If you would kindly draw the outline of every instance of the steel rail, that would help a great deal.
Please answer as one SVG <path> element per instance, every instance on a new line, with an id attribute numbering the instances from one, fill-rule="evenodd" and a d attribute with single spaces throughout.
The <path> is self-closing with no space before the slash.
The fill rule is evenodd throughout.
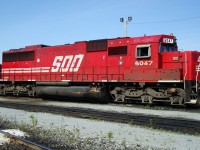
<path id="1" fill-rule="evenodd" d="M 18 145 L 20 145 L 18 144 L 23 145 L 34 150 L 52 150 L 52 149 L 42 145 L 35 143 L 25 139 L 19 137 L 3 131 L 1 130 L 0 129 L 0 133 L 4 135 L 6 137 L 10 139 L 10 141 L 11 141 L 16 144 Z"/>
<path id="2" fill-rule="evenodd" d="M 176 131 L 187 133 L 200 133 L 200 120 L 187 119 L 183 118 L 169 117 L 165 117 L 154 115 L 148 115 L 137 113 L 122 113 L 111 111 L 107 111 L 97 110 L 89 108 L 69 107 L 52 106 L 31 104 L 30 103 L 0 102 L 0 107 L 4 107 L 17 109 L 21 109 L 29 111 L 40 112 L 45 112 L 49 113 L 60 114 L 66 116 L 71 116 L 81 118 L 97 119 L 115 122 L 121 123 L 125 123 L 129 124 L 146 126 L 154 128 L 159 128 Z"/>

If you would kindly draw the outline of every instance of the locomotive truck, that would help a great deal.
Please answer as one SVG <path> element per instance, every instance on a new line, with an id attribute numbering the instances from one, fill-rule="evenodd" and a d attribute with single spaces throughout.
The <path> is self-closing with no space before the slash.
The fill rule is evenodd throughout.
<path id="1" fill-rule="evenodd" d="M 171 35 L 158 35 L 135 37 L 125 37 L 121 38 L 105 39 L 86 41 L 79 41 L 72 44 L 59 45 L 55 46 L 41 45 L 33 45 L 18 49 L 12 49 L 3 52 L 2 59 L 2 65 L 0 87 L 0 95 L 13 95 L 18 96 L 23 95 L 45 97 L 54 97 L 87 99 L 96 100 L 121 102 L 134 101 L 139 101 L 143 103 L 166 102 L 172 105 L 199 104 L 200 102 L 199 94 L 200 68 L 200 52 L 191 50 L 183 51 L 178 51 L 176 36 Z"/>

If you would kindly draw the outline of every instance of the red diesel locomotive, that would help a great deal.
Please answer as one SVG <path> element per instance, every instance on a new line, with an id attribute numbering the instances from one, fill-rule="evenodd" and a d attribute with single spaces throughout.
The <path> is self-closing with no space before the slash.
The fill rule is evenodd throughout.
<path id="1" fill-rule="evenodd" d="M 0 95 L 6 95 L 10 94 L 15 95 L 23 95 L 44 97 L 45 96 L 49 97 L 84 98 L 95 100 L 110 100 L 122 102 L 131 101 L 140 101 L 143 103 L 151 103 L 160 101 L 165 102 L 169 102 L 171 105 L 200 104 L 199 93 L 199 85 L 200 77 L 199 73 L 200 67 L 200 52 L 194 51 L 178 51 L 175 35 L 155 35 L 153 36 L 145 36 L 129 38 L 130 37 L 76 42 L 73 44 L 69 44 L 54 46 L 40 45 L 26 46 L 25 48 L 13 49 L 3 52 L 3 57 L 0 87 Z"/>

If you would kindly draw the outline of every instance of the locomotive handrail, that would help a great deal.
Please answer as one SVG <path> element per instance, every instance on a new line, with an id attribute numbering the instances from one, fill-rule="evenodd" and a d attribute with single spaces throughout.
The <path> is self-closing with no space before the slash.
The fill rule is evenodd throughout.
<path id="1" fill-rule="evenodd" d="M 196 72 L 197 70 L 196 77 L 196 91 L 198 94 L 198 76 L 200 69 L 200 63 L 198 66 L 197 64 Z"/>
<path id="2" fill-rule="evenodd" d="M 187 54 L 185 52 L 185 69 L 184 82 L 184 91 L 186 88 L 186 84 L 185 81 L 186 83 L 187 70 Z"/>
<path id="3" fill-rule="evenodd" d="M 16 70 L 14 69 L 8 69 L 9 71 L 4 72 L 3 75 L 5 75 L 9 77 L 8 80 L 10 81 L 14 80 L 12 81 L 60 81 L 65 80 L 81 82 L 81 81 L 92 82 L 108 82 L 113 80 L 115 82 L 120 82 L 120 80 L 125 80 L 124 75 L 122 72 L 122 70 L 118 70 L 121 68 L 118 66 L 116 66 L 115 71 L 110 72 L 112 71 L 109 68 L 109 66 L 105 66 L 93 67 L 92 66 L 88 67 L 88 69 L 90 68 L 89 72 L 85 73 L 85 67 L 82 67 L 82 71 L 78 72 L 71 72 L 70 74 L 62 71 L 62 68 L 60 72 L 53 72 L 52 73 L 51 68 L 45 69 L 41 68 L 35 69 L 36 68 L 22 69 L 20 68 Z M 103 72 L 99 73 L 99 67 L 104 70 Z M 165 69 L 168 70 L 175 70 L 173 69 Z M 139 71 L 137 70 L 131 70 L 134 71 Z M 15 72 L 17 73 L 19 74 L 15 74 Z"/>
<path id="4" fill-rule="evenodd" d="M 124 75 L 118 71 L 117 73 L 109 73 L 109 68 L 107 65 L 105 68 L 105 73 L 100 73 L 102 74 L 96 73 L 95 72 L 99 69 L 95 69 L 95 67 L 92 67 L 92 71 L 89 73 L 85 73 L 81 74 L 74 72 L 73 72 L 70 74 L 65 74 L 62 72 L 59 73 L 55 72 L 56 73 L 52 72 L 49 68 L 48 72 L 44 73 L 43 72 L 45 69 L 40 68 L 39 70 L 33 68 L 27 69 L 8 69 L 8 73 L 4 72 L 2 73 L 3 77 L 6 73 L 9 81 L 13 80 L 14 81 L 37 81 L 35 80 L 44 81 L 57 81 L 64 80 L 70 78 L 72 82 L 73 80 L 82 81 L 91 81 L 95 82 L 102 79 L 100 78 L 103 76 L 104 76 L 103 80 L 105 81 L 117 79 L 118 77 L 118 81 L 124 79 Z M 86 76 L 86 79 L 83 77 Z M 83 71 L 84 73 L 84 69 L 82 69 Z M 89 80 L 89 76 L 91 77 Z M 3 79 L 5 79 L 4 77 Z M 30 72 L 27 72 L 28 71 Z M 35 72 L 37 73 L 34 73 Z M 61 76 L 58 76 L 59 75 Z"/>

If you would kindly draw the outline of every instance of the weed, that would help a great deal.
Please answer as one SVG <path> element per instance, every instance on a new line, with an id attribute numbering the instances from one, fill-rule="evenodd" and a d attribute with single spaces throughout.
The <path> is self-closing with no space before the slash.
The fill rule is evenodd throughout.
<path id="1" fill-rule="evenodd" d="M 133 120 L 131 119 L 132 120 L 127 123 L 130 125 L 134 125 L 135 124 Z"/>
<path id="2" fill-rule="evenodd" d="M 198 136 L 200 136 L 200 133 L 198 132 L 197 132 L 193 135 Z"/>
<path id="3" fill-rule="evenodd" d="M 151 105 L 147 104 L 147 106 L 146 104 L 144 108 L 147 109 L 151 109 Z"/>
<path id="4" fill-rule="evenodd" d="M 121 144 L 123 148 L 123 149 L 127 149 L 128 148 L 126 142 L 126 140 L 124 138 L 122 142 L 121 143 Z"/>
<path id="5" fill-rule="evenodd" d="M 36 119 L 33 114 L 32 116 L 31 114 L 30 119 L 31 117 L 32 126 L 33 128 L 37 128 L 36 127 L 38 123 L 37 117 Z"/>
<path id="6" fill-rule="evenodd" d="M 155 127 L 156 123 L 155 124 L 155 120 L 151 119 L 149 119 L 149 127 L 153 127 L 151 128 Z"/>
<path id="7" fill-rule="evenodd" d="M 22 122 L 19 126 L 19 129 L 23 131 L 26 131 L 27 129 L 27 124 L 23 123 Z"/>
<path id="8" fill-rule="evenodd" d="M 113 137 L 113 134 L 110 130 L 108 133 L 108 138 L 110 142 Z"/>

